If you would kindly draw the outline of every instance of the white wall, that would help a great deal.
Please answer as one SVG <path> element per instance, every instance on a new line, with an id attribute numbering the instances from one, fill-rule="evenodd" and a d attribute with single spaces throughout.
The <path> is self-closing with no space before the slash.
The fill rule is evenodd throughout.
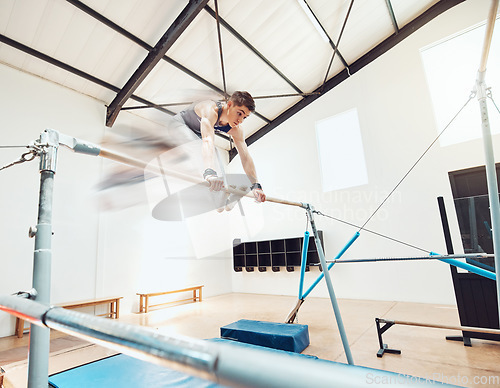
<path id="1" fill-rule="evenodd" d="M 231 266 L 230 251 L 232 239 L 223 246 L 211 251 L 209 256 L 194 260 L 193 247 L 196 243 L 188 237 L 184 223 L 159 222 L 152 219 L 144 187 L 138 184 L 144 195 L 139 205 L 115 211 L 99 211 L 95 186 L 100 181 L 103 166 L 107 169 L 113 162 L 76 154 L 62 147 L 59 151 L 54 193 L 53 220 L 51 303 L 61 303 L 115 295 L 124 297 L 121 308 L 122 313 L 137 311 L 138 299 L 136 292 L 145 289 L 166 289 L 205 283 L 204 296 L 231 292 L 230 270 Z M 39 138 L 40 133 L 47 127 L 92 142 L 100 143 L 106 130 L 104 104 L 74 91 L 0 64 L 0 102 L 2 109 L 0 124 L 2 138 L 0 145 L 26 145 Z M 31 289 L 34 239 L 28 239 L 28 228 L 37 224 L 39 180 L 38 159 L 0 171 L 0 213 L 2 217 L 0 224 L 0 244 L 2 248 L 0 294 L 4 295 Z M 123 111 L 114 126 L 147 128 L 160 131 L 161 127 Z M 0 337 L 14 334 L 14 317 L 0 311 Z M 16 160 L 27 150 L 22 148 L 0 150 L 0 167 Z M 113 200 L 125 199 L 130 194 L 128 189 L 119 193 Z M 172 245 L 180 245 L 173 253 Z M 195 238 L 200 233 L 192 233 Z"/>
<path id="2" fill-rule="evenodd" d="M 486 19 L 490 1 L 470 1 L 457 6 L 420 29 L 400 44 L 252 145 L 250 150 L 256 161 L 260 179 L 268 195 L 289 200 L 312 203 L 319 211 L 361 226 L 438 135 L 419 49 Z M 461 245 L 447 172 L 484 164 L 481 140 L 443 148 L 436 144 L 368 224 L 366 228 L 430 251 L 446 253 L 437 205 L 436 197 L 444 196 L 452 229 L 456 251 L 460 251 Z M 410 262 L 337 265 L 331 270 L 337 297 L 455 304 L 449 267 L 441 262 Z M 358 110 L 368 171 L 369 184 L 345 190 L 322 193 L 314 123 L 353 108 Z M 263 273 L 233 273 L 233 291 L 297 295 L 299 273 Z M 272 239 L 303 235 L 306 221 L 303 209 L 267 203 L 265 213 L 265 228 L 253 240 Z M 420 256 L 425 253 L 363 231 L 361 236 L 343 258 L 402 256 Z M 327 258 L 332 258 L 341 250 L 357 229 L 317 215 L 317 226 L 324 231 Z M 328 296 L 326 286 L 322 282 L 311 295 Z M 319 272 L 311 271 L 305 279 L 309 285 Z M 500 140 L 497 135 L 494 139 L 498 159 Z M 239 171 L 238 162 L 234 161 L 232 169 Z M 471 89 L 476 75 L 471 74 Z"/>
<path id="3" fill-rule="evenodd" d="M 98 215 L 89 196 L 91 186 L 97 182 L 101 167 L 100 159 L 73 154 L 68 150 L 61 149 L 58 154 L 58 165 L 55 178 L 53 216 L 52 299 L 55 303 L 89 298 L 95 296 L 96 284 L 96 264 Z M 2 109 L 0 124 L 3 145 L 25 145 L 37 139 L 42 131 L 49 128 L 74 136 L 96 141 L 100 139 L 104 130 L 103 119 L 105 111 L 102 104 L 82 95 L 11 68 L 0 65 L 0 76 L 2 87 L 0 91 L 0 102 Z M 2 247 L 0 293 L 7 294 L 31 288 L 34 239 L 28 238 L 28 228 L 37 224 L 38 197 L 40 174 L 37 160 L 0 171 L 0 212 L 2 219 L 0 226 L 0 239 Z M 28 150 L 21 148 L 1 149 L 0 162 L 2 166 L 18 158 Z M 0 314 L 0 336 L 12 334 L 14 319 L 5 313 Z"/>

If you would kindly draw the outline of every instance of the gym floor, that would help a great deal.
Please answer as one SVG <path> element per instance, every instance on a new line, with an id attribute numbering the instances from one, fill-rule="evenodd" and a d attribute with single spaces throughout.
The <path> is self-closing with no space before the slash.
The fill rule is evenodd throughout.
<path id="1" fill-rule="evenodd" d="M 363 366 L 426 378 L 466 387 L 500 387 L 500 342 L 472 339 L 472 347 L 466 347 L 460 342 L 446 340 L 445 336 L 461 334 L 456 331 L 431 328 L 395 325 L 383 334 L 383 340 L 390 348 L 402 350 L 402 354 L 386 354 L 381 358 L 376 356 L 379 347 L 374 318 L 381 318 L 459 326 L 458 312 L 455 306 L 411 303 L 359 300 L 338 300 L 355 364 Z M 165 334 L 180 334 L 202 339 L 220 337 L 220 327 L 241 319 L 283 322 L 296 302 L 296 297 L 253 294 L 240 294 L 235 293 L 206 298 L 201 302 L 182 304 L 152 311 L 146 314 L 122 314 L 119 320 L 126 323 L 147 326 Z M 303 353 L 338 362 L 347 363 L 329 298 L 310 298 L 301 306 L 297 323 L 309 325 L 310 344 Z M 51 332 L 50 374 L 111 355 L 116 352 L 61 333 Z M 4 384 L 5 388 L 26 386 L 28 341 L 30 336 L 26 335 L 20 339 L 15 336 L 0 338 L 0 365 L 6 372 Z"/>

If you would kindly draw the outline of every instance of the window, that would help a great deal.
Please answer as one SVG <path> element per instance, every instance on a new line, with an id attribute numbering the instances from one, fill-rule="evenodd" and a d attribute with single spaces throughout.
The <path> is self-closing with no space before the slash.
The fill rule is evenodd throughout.
<path id="1" fill-rule="evenodd" d="M 464 104 L 473 90 L 480 62 L 485 32 L 485 24 L 482 24 L 423 49 L 421 55 L 433 104 L 438 134 L 442 131 Z M 446 130 L 440 138 L 441 147 L 481 138 L 481 122 L 478 101 L 474 98 Z M 488 59 L 485 82 L 487 86 L 492 88 L 494 98 L 500 95 L 500 28 L 495 28 Z M 492 134 L 500 132 L 500 120 L 497 110 L 488 98 L 488 107 L 490 123 Z"/>
<path id="2" fill-rule="evenodd" d="M 318 147 L 323 190 L 324 192 L 352 187 L 362 185 L 368 183 L 368 179 L 361 135 L 357 111 L 355 108 L 345 112 L 329 118 L 320 121 L 316 123 L 316 132 Z"/>

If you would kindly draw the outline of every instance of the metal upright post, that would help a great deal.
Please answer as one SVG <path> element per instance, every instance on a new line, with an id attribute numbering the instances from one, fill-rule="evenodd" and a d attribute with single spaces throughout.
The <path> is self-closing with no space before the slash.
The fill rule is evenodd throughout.
<path id="1" fill-rule="evenodd" d="M 324 253 L 315 223 L 312 209 L 309 204 L 303 204 L 308 214 L 314 237 L 316 246 L 323 271 L 324 276 L 327 286 L 332 305 L 340 334 L 347 360 L 350 365 L 354 365 L 354 363 L 350 348 L 345 330 L 340 311 L 334 291 Z"/>
<path id="2" fill-rule="evenodd" d="M 35 300 L 46 305 L 50 305 L 51 268 L 52 204 L 54 177 L 57 157 L 58 139 L 58 132 L 47 130 L 40 135 L 40 175 L 41 173 L 38 214 L 38 220 L 35 232 L 35 245 L 33 267 L 33 276 L 32 285 L 36 292 Z M 28 388 L 48 387 L 48 364 L 50 345 L 50 329 L 31 324 L 28 366 Z"/>
<path id="3" fill-rule="evenodd" d="M 482 126 L 484 150 L 489 202 L 490 206 L 490 213 L 492 224 L 492 237 L 495 256 L 495 264 L 497 279 L 496 285 L 499 310 L 500 313 L 500 282 L 498 281 L 500 272 L 500 212 L 499 195 L 497 183 L 497 178 L 494 155 L 486 100 L 486 87 L 483 79 L 482 81 L 478 80 L 478 98 L 480 107 Z"/>
<path id="4" fill-rule="evenodd" d="M 486 31 L 480 64 L 477 76 L 476 85 L 477 96 L 480 106 L 482 133 L 485 156 L 485 162 L 490 210 L 492 225 L 492 237 L 495 256 L 495 264 L 497 279 L 496 283 L 499 314 L 500 318 L 500 283 L 499 279 L 500 269 L 500 207 L 494 154 L 488 113 L 486 101 L 488 91 L 485 81 L 485 77 L 487 60 L 492 38 L 493 32 L 499 1 L 497 0 L 492 0 L 486 27 Z"/>

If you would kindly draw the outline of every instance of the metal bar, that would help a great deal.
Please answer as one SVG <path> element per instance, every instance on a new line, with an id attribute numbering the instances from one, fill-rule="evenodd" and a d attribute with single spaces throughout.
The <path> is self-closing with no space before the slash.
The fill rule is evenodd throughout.
<path id="1" fill-rule="evenodd" d="M 332 40 L 324 27 L 306 0 L 298 0 L 300 5 L 313 24 L 317 25 L 321 29 L 317 31 L 323 36 L 327 39 L 327 43 L 329 43 L 333 50 L 338 53 L 338 55 L 342 62 L 345 68 L 349 68 L 347 63 L 339 51 L 337 47 Z M 352 1 L 350 6 L 352 6 Z M 321 30 L 322 31 L 323 34 L 321 34 Z"/>
<path id="2" fill-rule="evenodd" d="M 66 0 L 89 15 L 137 44 L 145 49 L 149 52 L 153 50 L 153 47 L 136 36 L 132 34 L 86 5 L 77 0 Z M 223 96 L 224 96 L 224 91 L 171 58 L 165 55 L 161 58 L 165 61 L 199 82 Z M 271 122 L 271 120 L 262 115 L 257 112 L 254 112 L 255 115 L 267 123 Z M 157 105 L 150 102 L 144 102 L 147 107 L 152 107 L 158 109 L 165 103 Z M 168 111 L 164 112 L 173 115 L 176 113 Z M 115 92 L 119 92 L 120 88 L 116 88 Z M 139 109 L 139 107 L 134 107 L 134 109 Z M 129 108 L 122 108 L 123 109 L 131 109 Z"/>
<path id="3" fill-rule="evenodd" d="M 56 59 L 51 57 L 23 44 L 16 41 L 0 33 L 0 41 L 25 53 L 33 56 L 46 62 L 56 66 L 71 73 L 79 76 L 83 78 L 106 88 L 113 91 L 117 92 L 121 89 L 113 85 L 97 78 L 91 75 L 73 67 Z"/>
<path id="4" fill-rule="evenodd" d="M 492 233 L 493 247 L 495 255 L 495 264 L 497 279 L 500 274 L 500 208 L 497 178 L 494 153 L 491 132 L 486 100 L 487 94 L 487 89 L 485 81 L 485 75 L 488 57 L 496 16 L 498 10 L 499 0 L 492 0 L 488 16 L 486 30 L 483 47 L 476 83 L 477 96 L 481 114 L 481 121 L 483 142 L 485 157 L 485 162 L 487 181 L 491 220 L 492 224 Z M 500 319 L 500 281 L 496 282 L 498 310 L 499 317 Z"/>
<path id="5" fill-rule="evenodd" d="M 499 1 L 497 0 L 491 0 L 491 4 L 487 19 L 487 22 L 481 57 L 479 68 L 479 72 L 483 73 L 486 71 L 489 52 L 491 45 L 496 16 L 498 11 Z"/>
<path id="6" fill-rule="evenodd" d="M 108 107 L 107 111 L 106 126 L 112 126 L 121 108 L 137 88 L 152 70 L 156 64 L 160 61 L 167 51 L 185 30 L 208 2 L 208 0 L 190 0 L 189 2 L 166 32 L 160 39 L 155 46 L 117 95 Z"/>
<path id="7" fill-rule="evenodd" d="M 343 60 L 342 56 L 341 56 L 336 47 L 338 47 L 346 25 L 355 0 L 351 0 L 345 19 L 337 40 L 337 46 L 333 45 L 334 50 L 332 54 L 332 56 L 326 71 L 323 83 L 323 85 L 326 83 L 328 76 L 329 73 L 335 57 L 335 55 L 337 52 L 342 61 Z M 344 66 L 349 72 L 349 69 L 347 65 L 344 60 Z"/>
<path id="8" fill-rule="evenodd" d="M 330 260 L 326 262 L 331 263 L 345 263 L 368 262 L 394 261 L 402 260 L 400 261 L 417 260 L 441 260 L 445 259 L 468 258 L 490 258 L 495 256 L 492 254 L 480 254 L 464 254 L 442 255 L 421 256 L 409 257 L 396 257 L 374 258 L 368 258 L 341 260 Z"/>
<path id="9" fill-rule="evenodd" d="M 342 318 L 335 294 L 329 272 L 326 268 L 327 268 L 325 257 L 317 229 L 315 224 L 314 217 L 311 207 L 307 204 L 306 209 L 308 214 L 310 223 L 313 233 L 317 250 L 319 255 L 321 265 L 323 269 L 323 273 L 327 287 L 339 331 L 347 360 L 349 365 L 354 365 L 354 363 L 344 326 Z"/>
<path id="10" fill-rule="evenodd" d="M 216 13 L 216 23 L 218 39 L 219 51 L 222 77 L 224 94 L 224 98 L 227 99 L 228 93 L 227 95 L 226 81 L 224 65 L 223 54 L 222 41 L 220 27 L 220 23 L 218 9 L 218 1 L 214 0 L 214 2 Z"/>
<path id="11" fill-rule="evenodd" d="M 495 329 L 475 327 L 465 326 L 445 325 L 441 324 L 427 323 L 412 322 L 408 321 L 392 320 L 388 320 L 380 318 L 378 320 L 382 323 L 397 324 L 402 325 L 413 326 L 434 328 L 454 330 L 465 331 L 471 331 L 481 333 L 496 334 L 500 334 L 500 329 Z"/>
<path id="12" fill-rule="evenodd" d="M 456 260 L 452 259 L 439 259 L 442 261 L 448 264 L 450 264 L 456 267 L 464 269 L 468 271 L 476 274 L 490 279 L 496 281 L 497 277 L 495 273 L 473 265 Z"/>
<path id="13" fill-rule="evenodd" d="M 304 294 L 302 298 L 306 298 L 310 293 L 317 285 L 321 280 L 324 276 L 325 270 L 326 267 L 328 272 L 332 267 L 333 267 L 334 263 L 332 263 L 327 266 L 322 264 L 322 267 L 323 271 Z M 360 235 L 360 233 L 356 232 L 353 236 L 343 248 L 337 255 L 335 258 L 336 259 L 340 258 L 349 248 L 357 239 Z M 326 259 L 325 262 L 326 264 Z"/>
<path id="14" fill-rule="evenodd" d="M 287 97 L 302 97 L 314 94 L 319 95 L 322 93 L 290 93 L 286 94 L 265 95 L 261 96 L 252 96 L 253 100 L 262 99 L 280 98 Z M 169 106 L 190 105 L 195 101 L 187 101 L 185 102 L 177 102 L 167 103 L 155 104 L 155 106 L 164 107 Z M 129 106 L 127 107 L 122 107 L 122 110 L 133 110 L 140 109 L 153 108 L 154 106 Z M 218 101 L 224 101 L 223 99 Z"/>
<path id="15" fill-rule="evenodd" d="M 378 45 L 353 63 L 349 65 L 349 74 L 345 69 L 331 78 L 325 83 L 324 88 L 320 87 L 312 92 L 319 92 L 322 90 L 324 94 L 349 78 L 350 73 L 351 75 L 362 69 L 380 56 L 385 53 L 423 26 L 449 9 L 461 3 L 466 0 L 441 0 L 405 26 L 401 29 L 399 34 L 391 36 Z M 306 97 L 294 105 L 272 120 L 272 122 L 263 126 L 245 140 L 249 146 L 261 138 L 288 119 L 319 98 L 319 94 Z M 231 160 L 238 153 L 234 148 L 229 151 Z"/>
<path id="16" fill-rule="evenodd" d="M 461 268 L 476 274 L 493 280 L 497 279 L 495 272 L 490 271 L 468 263 L 466 263 L 453 259 L 453 257 L 464 258 L 470 257 L 474 258 L 483 257 L 492 257 L 495 255 L 477 255 L 473 256 L 465 255 L 440 255 L 431 253 L 432 256 L 418 257 L 409 257 L 405 258 L 401 257 L 397 258 L 371 258 L 363 259 L 341 260 L 332 260 L 327 262 L 331 263 L 330 265 L 341 263 L 358 263 L 392 261 L 426 260 L 432 260 L 436 259 L 459 268 Z"/>
<path id="17" fill-rule="evenodd" d="M 168 103 L 156 104 L 156 106 L 164 107 L 169 106 L 181 106 L 190 105 L 194 102 L 192 101 L 190 102 L 178 102 Z M 126 107 L 122 107 L 121 111 L 122 110 L 134 110 L 141 109 L 154 108 L 154 106 L 130 106 Z"/>
<path id="18" fill-rule="evenodd" d="M 50 305 L 51 269 L 52 251 L 51 247 L 52 233 L 52 211 L 54 180 L 57 159 L 58 139 L 57 132 L 47 131 L 40 135 L 40 146 L 44 148 L 40 154 L 40 184 L 38 214 L 35 237 L 32 286 L 35 291 L 35 300 L 46 305 Z M 50 330 L 44 327 L 31 326 L 28 362 L 28 388 L 36 388 L 48 385 L 48 362 L 50 346 Z"/>
<path id="19" fill-rule="evenodd" d="M 227 385 L 242 387 L 326 387 L 360 388 L 370 386 L 369 376 L 378 381 L 400 381 L 401 375 L 391 372 L 368 368 L 361 368 L 345 364 L 299 357 L 291 357 L 287 354 L 259 349 L 243 347 L 224 342 L 212 342 L 176 335 L 167 336 L 143 327 L 136 326 L 57 307 L 45 306 L 27 299 L 11 296 L 0 296 L 0 309 L 36 324 L 57 330 L 127 354 L 131 356 Z M 420 386 L 433 386 L 434 381 L 412 377 L 411 384 L 416 383 Z M 39 387 L 48 386 L 40 383 Z"/>
<path id="20" fill-rule="evenodd" d="M 236 38 L 255 54 L 273 70 L 284 80 L 298 93 L 302 93 L 302 91 L 276 67 L 262 54 L 251 44 L 230 25 L 222 18 L 219 15 L 219 21 L 221 25 L 225 28 Z M 207 5 L 204 9 L 208 14 L 214 18 L 218 15 Z"/>
<path id="21" fill-rule="evenodd" d="M 281 98 L 286 97 L 303 97 L 311 95 L 319 95 L 322 93 L 317 92 L 315 93 L 298 93 L 278 94 L 271 95 L 257 96 L 252 96 L 253 100 L 260 99 Z"/>
<path id="22" fill-rule="evenodd" d="M 391 0 L 386 0 L 387 9 L 388 9 L 391 20 L 392 23 L 395 30 L 395 33 L 398 34 L 399 32 L 399 28 L 391 2 Z"/>
<path id="23" fill-rule="evenodd" d="M 130 157 L 127 155 L 114 152 L 101 147 L 95 144 L 62 134 L 58 134 L 60 140 L 60 144 L 69 148 L 78 153 L 89 154 L 89 155 L 98 156 L 143 169 L 161 176 L 166 175 L 172 176 L 196 184 L 202 184 L 208 187 L 209 183 L 199 177 L 186 174 L 173 170 L 157 167 L 142 160 Z M 281 199 L 274 197 L 266 196 L 266 201 L 304 208 L 305 204 L 301 202 L 297 202 Z M 228 187 L 225 192 L 253 198 L 253 193 L 249 193 Z"/>
<path id="24" fill-rule="evenodd" d="M 90 16 L 107 26 L 146 49 L 146 50 L 151 51 L 153 48 L 145 42 L 129 32 L 110 20 L 89 7 L 85 4 L 78 0 L 65 0 L 69 3 L 73 5 L 86 13 Z"/>
<path id="25" fill-rule="evenodd" d="M 100 79 L 80 70 L 58 60 L 36 50 L 22 44 L 12 39 L 0 34 L 0 41 L 8 45 L 53 65 L 101 86 L 118 93 L 121 89 Z M 174 113 L 166 109 L 162 108 L 147 100 L 132 94 L 130 98 L 141 103 L 151 106 L 168 114 L 174 115 Z"/>
<path id="26" fill-rule="evenodd" d="M 154 173 L 161 175 L 162 171 L 147 163 L 140 160 L 129 157 L 125 155 L 116 153 L 105 149 L 101 149 L 99 156 L 122 163 L 141 168 Z M 173 170 L 163 169 L 164 174 L 175 177 L 197 184 L 202 184 L 208 187 L 209 183 L 197 177 L 177 172 Z M 278 203 L 292 206 L 303 207 L 304 203 L 285 200 L 274 197 L 266 196 L 266 201 L 269 202 Z M 245 197 L 253 198 L 253 193 L 246 193 L 242 191 L 228 187 L 225 190 L 226 192 L 239 195 Z"/>
<path id="27" fill-rule="evenodd" d="M 309 241 L 309 237 L 310 235 L 308 231 L 305 231 L 304 238 L 304 240 L 302 249 L 302 253 L 301 268 L 299 286 L 299 294 L 298 298 L 303 300 L 303 288 L 305 272 L 306 267 L 307 263 L 307 256 Z"/>

